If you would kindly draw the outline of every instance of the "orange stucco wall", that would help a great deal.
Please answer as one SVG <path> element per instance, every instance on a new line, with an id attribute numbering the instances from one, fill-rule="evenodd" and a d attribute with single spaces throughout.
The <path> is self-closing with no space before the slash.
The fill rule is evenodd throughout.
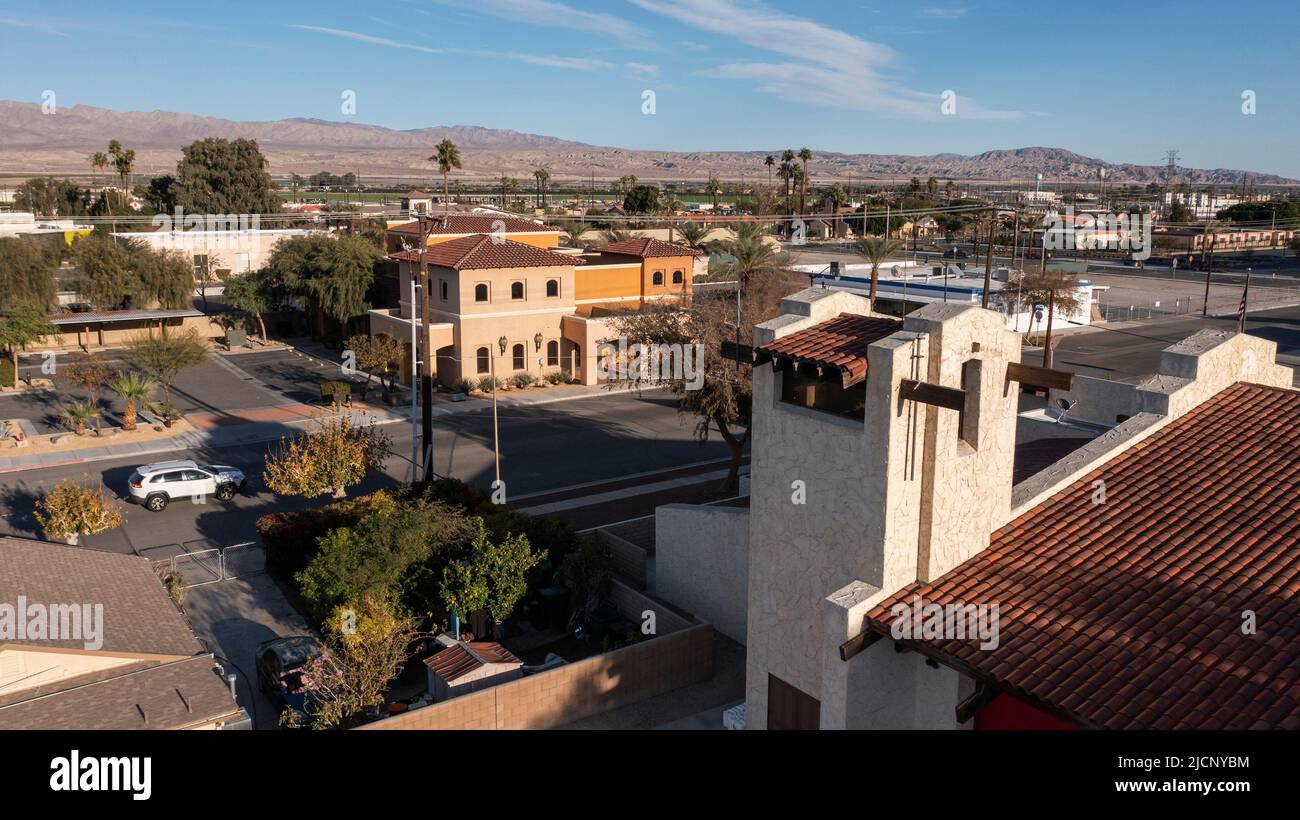
<path id="1" fill-rule="evenodd" d="M 600 266 L 596 267 L 578 266 L 575 271 L 576 282 L 575 299 L 580 302 L 597 299 L 613 299 L 640 298 L 643 292 L 643 277 L 640 265 L 631 263 L 615 267 Z"/>

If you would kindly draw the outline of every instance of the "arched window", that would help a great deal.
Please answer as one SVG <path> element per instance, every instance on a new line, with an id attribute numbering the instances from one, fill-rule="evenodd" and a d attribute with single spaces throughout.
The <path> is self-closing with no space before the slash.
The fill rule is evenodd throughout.
<path id="1" fill-rule="evenodd" d="M 683 271 L 679 270 L 673 271 L 672 280 L 673 284 L 683 284 Z"/>
<path id="2" fill-rule="evenodd" d="M 656 286 L 662 286 L 664 283 L 664 275 L 662 271 L 655 271 L 652 276 L 652 284 Z"/>
<path id="3" fill-rule="evenodd" d="M 526 368 L 525 352 L 525 348 L 523 344 L 515 344 L 512 349 L 512 365 L 515 370 L 522 370 Z"/>
<path id="4" fill-rule="evenodd" d="M 560 362 L 559 357 L 559 344 L 557 340 L 552 340 L 547 343 L 547 366 L 559 366 Z"/>
<path id="5" fill-rule="evenodd" d="M 559 297 L 559 280 L 552 279 L 547 281 L 546 286 L 546 297 Z"/>
<path id="6" fill-rule="evenodd" d="M 511 300 L 521 300 L 525 298 L 524 282 L 513 282 L 511 285 Z"/>
<path id="7" fill-rule="evenodd" d="M 481 347 L 476 350 L 477 368 L 478 374 L 485 374 L 490 372 L 490 352 L 488 347 Z"/>
<path id="8" fill-rule="evenodd" d="M 487 284 L 482 283 L 475 285 L 475 302 L 489 302 L 489 289 Z"/>

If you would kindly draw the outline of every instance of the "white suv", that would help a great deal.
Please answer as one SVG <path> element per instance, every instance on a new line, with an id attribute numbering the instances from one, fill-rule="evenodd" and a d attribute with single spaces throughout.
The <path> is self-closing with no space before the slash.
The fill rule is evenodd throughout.
<path id="1" fill-rule="evenodd" d="M 163 511 L 173 499 L 214 496 L 219 500 L 227 501 L 243 488 L 245 480 L 245 474 L 235 467 L 223 465 L 209 466 L 186 460 L 150 464 L 137 468 L 128 481 L 128 492 L 130 499 L 155 512 Z"/>

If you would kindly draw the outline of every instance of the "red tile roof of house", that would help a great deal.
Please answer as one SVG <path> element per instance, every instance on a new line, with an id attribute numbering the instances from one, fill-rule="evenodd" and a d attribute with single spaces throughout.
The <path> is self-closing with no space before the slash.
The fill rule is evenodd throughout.
<path id="1" fill-rule="evenodd" d="M 633 256 L 644 258 L 693 256 L 699 256 L 703 255 L 702 251 L 688 246 L 646 237 L 641 237 L 599 246 L 594 249 L 598 252 Z"/>
<path id="2" fill-rule="evenodd" d="M 522 661 L 496 642 L 462 642 L 437 652 L 425 660 L 426 666 L 445 681 L 450 683 L 463 676 L 488 664 L 507 664 L 522 665 Z"/>
<path id="3" fill-rule="evenodd" d="M 999 644 L 995 650 L 979 650 L 977 641 L 919 640 L 907 644 L 1026 702 L 1086 727 L 1168 729 L 1300 729 L 1300 431 L 1300 391 L 1237 383 L 994 533 L 990 547 L 933 582 L 912 584 L 869 612 L 871 629 L 889 635 L 891 606 L 920 597 L 925 604 L 999 604 Z M 1244 612 L 1254 612 L 1257 633 L 1243 634 Z M 1104 480 L 1105 503 L 1093 503 L 1095 480 Z"/>
<path id="4" fill-rule="evenodd" d="M 431 214 L 429 221 L 430 235 L 461 234 L 478 234 L 534 232 L 560 232 L 558 228 L 522 218 L 493 214 L 451 214 L 445 215 Z M 387 228 L 389 233 L 419 236 L 422 230 L 420 222 L 416 220 Z"/>
<path id="5" fill-rule="evenodd" d="M 429 246 L 423 255 L 429 264 L 457 270 L 538 267 L 572 267 L 581 262 L 577 257 L 565 255 L 495 236 L 478 234 L 446 241 Z M 406 261 L 419 261 L 420 257 L 417 251 L 405 251 L 390 255 L 390 258 Z"/>
<path id="6" fill-rule="evenodd" d="M 844 313 L 833 319 L 794 333 L 757 348 L 758 352 L 767 356 L 838 372 L 844 386 L 851 386 L 867 376 L 867 347 L 903 328 L 902 320 Z"/>

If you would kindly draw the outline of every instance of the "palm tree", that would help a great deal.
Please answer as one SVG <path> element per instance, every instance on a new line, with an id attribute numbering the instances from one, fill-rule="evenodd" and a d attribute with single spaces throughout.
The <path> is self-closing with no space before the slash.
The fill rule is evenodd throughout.
<path id="1" fill-rule="evenodd" d="M 948 180 L 945 184 L 944 189 L 945 195 L 947 199 L 951 200 L 955 198 L 958 190 L 954 181 Z"/>
<path id="2" fill-rule="evenodd" d="M 904 246 L 902 241 L 884 237 L 872 237 L 860 238 L 855 244 L 855 248 L 858 254 L 866 258 L 871 265 L 871 282 L 869 296 L 872 311 L 874 309 L 877 295 L 879 268 L 888 258 L 899 251 Z"/>
<path id="3" fill-rule="evenodd" d="M 714 176 L 710 176 L 708 181 L 706 191 L 711 195 L 713 212 L 716 216 L 718 209 L 718 198 L 722 192 L 722 186 L 719 180 Z"/>
<path id="4" fill-rule="evenodd" d="M 711 230 L 707 225 L 691 222 L 687 222 L 678 224 L 677 228 L 683 243 L 690 247 L 698 249 L 702 248 L 703 241 Z"/>
<path id="5" fill-rule="evenodd" d="M 802 163 L 802 176 L 800 182 L 800 214 L 804 213 L 806 209 L 806 184 L 808 179 L 807 166 L 808 162 L 814 157 L 809 148 L 804 147 L 800 149 L 798 156 Z"/>
<path id="6" fill-rule="evenodd" d="M 90 159 L 90 164 L 98 171 L 102 174 L 109 164 L 108 156 L 103 152 L 95 152 Z M 108 204 L 105 200 L 105 206 Z"/>
<path id="7" fill-rule="evenodd" d="M 510 178 L 506 176 L 502 176 L 500 179 L 501 191 L 501 204 L 502 208 L 506 208 L 507 193 L 510 183 Z"/>
<path id="8" fill-rule="evenodd" d="M 605 244 L 611 244 L 636 238 L 639 237 L 637 233 L 621 228 L 610 228 L 601 232 L 600 237 Z"/>
<path id="9" fill-rule="evenodd" d="M 445 138 L 436 146 L 436 153 L 429 157 L 427 161 L 436 162 L 444 181 L 444 211 L 449 213 L 449 175 L 452 169 L 460 169 L 462 165 L 461 158 L 458 147 L 449 138 Z"/>
<path id="10" fill-rule="evenodd" d="M 133 431 L 137 429 L 137 409 L 139 405 L 147 403 L 152 397 L 157 385 L 157 381 L 132 371 L 120 376 L 110 385 L 110 389 L 124 399 L 127 404 L 123 418 L 123 429 L 127 431 Z"/>
<path id="11" fill-rule="evenodd" d="M 795 165 L 795 152 L 791 149 L 785 149 L 782 154 L 781 169 L 783 178 L 785 182 L 785 194 L 787 210 L 788 214 L 793 212 L 791 185 Z"/>
<path id="12" fill-rule="evenodd" d="M 87 434 L 86 426 L 88 422 L 98 420 L 102 414 L 99 408 L 88 401 L 77 401 L 60 412 L 59 418 L 66 426 L 73 428 L 77 436 L 83 436 Z"/>
<path id="13" fill-rule="evenodd" d="M 927 195 L 932 202 L 936 198 L 938 189 L 938 180 L 932 176 L 927 179 L 926 185 Z"/>
<path id="14" fill-rule="evenodd" d="M 546 185 L 550 177 L 549 172 L 543 168 L 539 168 L 533 172 L 537 185 L 539 200 L 539 207 L 546 208 Z"/>
<path id="15" fill-rule="evenodd" d="M 585 247 L 582 237 L 590 228 L 582 222 L 572 221 L 563 223 L 560 226 L 564 240 L 569 247 Z"/>
<path id="16" fill-rule="evenodd" d="M 769 190 L 772 186 L 772 181 L 773 167 L 775 166 L 776 162 L 775 158 L 771 155 L 767 155 L 764 160 L 764 164 L 767 168 L 769 177 Z"/>
<path id="17" fill-rule="evenodd" d="M 120 152 L 116 157 L 114 161 L 114 165 L 122 182 L 124 191 L 129 199 L 130 191 L 130 178 L 134 169 L 136 153 L 133 149 L 128 149 Z"/>
<path id="18" fill-rule="evenodd" d="M 736 259 L 730 266 L 730 270 L 736 276 L 743 287 L 756 275 L 769 272 L 778 266 L 778 253 L 771 244 L 765 241 L 761 234 L 755 234 L 747 231 L 743 233 L 733 230 L 733 238 L 720 243 L 723 251 Z"/>

